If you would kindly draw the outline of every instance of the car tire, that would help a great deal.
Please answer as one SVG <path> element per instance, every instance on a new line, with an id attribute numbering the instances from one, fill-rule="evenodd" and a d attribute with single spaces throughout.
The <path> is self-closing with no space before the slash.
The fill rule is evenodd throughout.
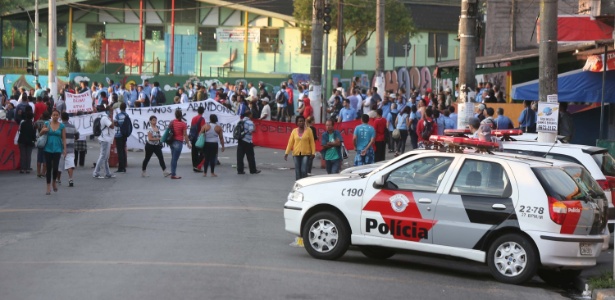
<path id="1" fill-rule="evenodd" d="M 536 273 L 538 266 L 538 256 L 533 243 L 527 237 L 517 234 L 505 234 L 494 240 L 491 244 L 487 256 L 487 263 L 493 277 L 498 281 L 511 284 L 520 284 L 525 282 L 532 278 Z"/>
<path id="2" fill-rule="evenodd" d="M 383 260 L 391 257 L 396 254 L 396 251 L 392 249 L 388 248 L 381 247 L 375 246 L 360 246 L 359 249 L 366 257 L 373 259 Z"/>
<path id="3" fill-rule="evenodd" d="M 302 235 L 306 251 L 314 258 L 328 260 L 334 260 L 344 255 L 348 249 L 350 244 L 350 230 L 347 224 L 337 213 L 325 211 L 311 216 L 305 224 L 303 228 Z"/>
<path id="4" fill-rule="evenodd" d="M 565 270 L 547 269 L 542 268 L 538 270 L 537 275 L 546 283 L 553 286 L 566 286 L 573 281 L 581 274 L 582 270 L 573 270 L 569 269 Z"/>

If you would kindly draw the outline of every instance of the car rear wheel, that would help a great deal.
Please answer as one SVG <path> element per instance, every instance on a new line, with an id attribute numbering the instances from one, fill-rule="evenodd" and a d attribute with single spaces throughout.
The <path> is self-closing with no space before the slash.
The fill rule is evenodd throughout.
<path id="1" fill-rule="evenodd" d="M 333 260 L 337 259 L 343 255 L 348 249 L 350 242 L 350 230 L 342 218 L 336 213 L 326 211 L 317 213 L 308 219 L 303 229 L 302 236 L 304 241 L 304 245 L 308 253 L 313 257 L 318 259 Z"/>
<path id="2" fill-rule="evenodd" d="M 378 259 L 382 260 L 387 259 L 391 257 L 396 254 L 396 251 L 388 248 L 373 246 L 360 246 L 359 249 L 366 257 L 373 259 Z"/>
<path id="3" fill-rule="evenodd" d="M 533 277 L 536 273 L 538 265 L 537 253 L 533 244 L 527 237 L 517 234 L 505 234 L 494 241 L 490 246 L 487 257 L 487 261 L 491 274 L 497 280 L 505 283 L 514 284 L 519 284 L 525 282 Z"/>
<path id="4" fill-rule="evenodd" d="M 545 269 L 539 269 L 537 275 L 544 281 L 548 284 L 554 286 L 560 286 L 569 284 L 581 274 L 582 270 L 567 270 Z"/>

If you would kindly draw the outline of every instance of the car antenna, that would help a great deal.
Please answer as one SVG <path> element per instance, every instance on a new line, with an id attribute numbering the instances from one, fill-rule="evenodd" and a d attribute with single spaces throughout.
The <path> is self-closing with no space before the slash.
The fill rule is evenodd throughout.
<path id="1" fill-rule="evenodd" d="M 553 143 L 546 153 L 542 156 L 545 158 L 547 158 L 547 156 L 555 145 L 557 143 L 558 139 L 557 134 Z"/>

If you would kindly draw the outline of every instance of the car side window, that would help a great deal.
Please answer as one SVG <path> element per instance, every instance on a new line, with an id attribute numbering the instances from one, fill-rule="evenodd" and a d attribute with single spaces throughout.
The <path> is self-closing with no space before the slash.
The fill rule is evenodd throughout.
<path id="1" fill-rule="evenodd" d="M 544 153 L 540 153 L 539 152 L 540 156 L 550 159 L 552 159 L 570 162 L 580 164 L 582 165 L 577 159 L 571 156 L 567 155 L 558 154 L 554 153 L 549 153 L 545 155 Z"/>
<path id="2" fill-rule="evenodd" d="M 386 185 L 387 190 L 388 189 L 413 190 L 435 192 L 453 160 L 453 157 L 426 157 L 414 160 L 403 166 L 398 168 L 389 174 L 387 178 Z"/>
<path id="3" fill-rule="evenodd" d="M 507 198 L 512 194 L 511 184 L 503 167 L 498 163 L 466 159 L 451 189 L 451 193 L 483 196 Z"/>

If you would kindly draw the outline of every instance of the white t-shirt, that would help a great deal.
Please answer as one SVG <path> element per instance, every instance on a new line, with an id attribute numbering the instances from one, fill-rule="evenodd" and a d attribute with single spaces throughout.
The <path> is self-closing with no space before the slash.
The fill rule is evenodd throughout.
<path id="1" fill-rule="evenodd" d="M 368 114 L 371 110 L 370 104 L 371 102 L 371 96 L 367 96 L 365 100 L 362 101 L 363 107 L 363 112 L 364 114 Z"/>
<path id="2" fill-rule="evenodd" d="M 113 141 L 115 134 L 115 130 L 109 127 L 112 125 L 112 121 L 110 120 L 108 116 L 105 115 L 101 117 L 101 126 L 102 132 L 101 130 L 101 135 L 98 137 L 99 141 L 107 142 L 111 143 Z"/>
<path id="3" fill-rule="evenodd" d="M 261 116 L 265 115 L 266 114 L 268 116 L 263 119 L 264 120 L 271 121 L 271 109 L 269 105 L 265 105 L 262 110 L 261 112 Z"/>

